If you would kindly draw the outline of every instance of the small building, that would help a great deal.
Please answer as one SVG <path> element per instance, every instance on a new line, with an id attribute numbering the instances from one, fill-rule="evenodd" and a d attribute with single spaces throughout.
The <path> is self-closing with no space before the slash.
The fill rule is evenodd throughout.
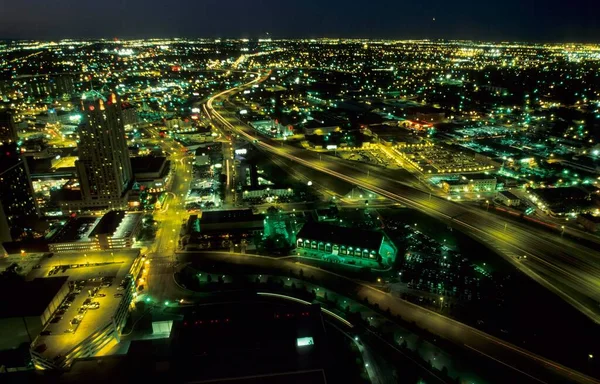
<path id="1" fill-rule="evenodd" d="M 504 191 L 497 194 L 496 199 L 505 205 L 511 207 L 520 205 L 521 201 L 517 196 L 512 193 L 508 191 Z"/>
<path id="2" fill-rule="evenodd" d="M 244 200 L 263 198 L 276 200 L 280 197 L 290 197 L 294 195 L 294 190 L 291 188 L 284 188 L 273 186 L 269 187 L 245 187 L 243 191 L 242 196 Z"/>
<path id="3" fill-rule="evenodd" d="M 262 233 L 264 229 L 264 215 L 255 215 L 251 209 L 239 209 L 235 210 L 208 211 L 204 212 L 200 218 L 200 232 L 221 231 L 227 232 L 233 230 L 241 229 L 255 232 L 257 231 Z"/>
<path id="4" fill-rule="evenodd" d="M 322 120 L 323 121 L 315 120 L 311 120 L 303 124 L 303 131 L 305 135 L 326 135 L 335 132 L 340 132 L 342 129 L 340 125 L 336 125 L 335 122 L 330 122 Z"/>
<path id="5" fill-rule="evenodd" d="M 361 260 L 367 260 L 373 262 L 380 262 L 387 265 L 392 265 L 395 260 L 397 253 L 397 248 L 383 232 L 344 227 L 323 223 L 307 222 L 297 234 L 296 246 L 300 250 L 312 250 L 319 251 L 327 255 L 326 258 L 344 263 L 355 264 Z"/>
<path id="6" fill-rule="evenodd" d="M 259 235 L 261 238 L 265 227 L 265 215 L 258 214 L 254 214 L 251 209 L 237 209 L 233 210 L 203 211 L 200 218 L 196 215 L 192 215 L 188 220 L 186 227 L 186 233 L 180 244 L 188 249 L 203 248 L 217 249 L 230 247 L 232 244 L 242 246 Z"/>
<path id="7" fill-rule="evenodd" d="M 135 157 L 131 158 L 132 169 L 135 177 L 135 182 L 132 191 L 135 192 L 144 189 L 151 193 L 158 193 L 166 191 L 170 189 L 173 181 L 173 172 L 170 161 L 165 157 L 143 156 L 141 157 Z"/>
<path id="8" fill-rule="evenodd" d="M 600 216 L 595 216 L 588 213 L 583 213 L 585 214 L 580 214 L 577 218 L 577 222 L 583 226 L 586 230 L 590 232 L 595 233 L 600 231 Z"/>
<path id="9" fill-rule="evenodd" d="M 142 213 L 127 213 L 124 211 L 110 211 L 101 218 L 91 217 L 76 217 L 67 222 L 64 227 L 53 236 L 48 245 L 50 252 L 63 252 L 82 251 L 109 250 L 131 248 L 135 242 L 135 238 L 141 227 Z"/>
<path id="10" fill-rule="evenodd" d="M 137 279 L 141 276 L 145 260 L 140 254 L 139 250 L 124 250 L 116 252 L 99 252 L 62 254 L 40 260 L 40 267 L 32 270 L 27 277 L 37 281 L 36 277 L 45 276 L 53 272 L 62 274 L 60 266 L 68 267 L 62 279 L 67 280 L 67 292 L 69 286 L 74 287 L 84 281 L 86 286 L 79 285 L 80 289 L 86 290 L 87 294 L 83 293 L 68 295 L 64 298 L 73 304 L 60 309 L 63 287 L 47 309 L 52 319 L 45 323 L 43 329 L 32 335 L 33 342 L 30 343 L 30 352 L 33 363 L 37 370 L 62 370 L 69 367 L 75 359 L 91 357 L 115 347 L 121 341 L 120 337 L 128 317 L 130 305 L 133 298 Z M 99 300 L 100 307 L 92 311 L 85 312 L 78 322 L 73 322 L 91 293 L 99 290 L 107 297 Z M 99 278 L 99 274 L 117 283 L 107 285 Z M 44 277 L 40 280 L 54 279 Z M 55 313 L 58 308 L 62 313 Z"/>
<path id="11" fill-rule="evenodd" d="M 474 174 L 460 175 L 458 179 L 451 179 L 442 181 L 442 189 L 447 193 L 457 193 L 480 192 L 496 191 L 497 181 L 495 177 L 481 173 L 476 173 Z"/>

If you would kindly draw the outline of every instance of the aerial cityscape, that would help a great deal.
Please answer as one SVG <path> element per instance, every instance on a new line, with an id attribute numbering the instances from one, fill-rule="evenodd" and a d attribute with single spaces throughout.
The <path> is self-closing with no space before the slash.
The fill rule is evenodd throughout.
<path id="1" fill-rule="evenodd" d="M 154 38 L 20 39 L 0 40 L 0 381 L 10 383 L 84 382 L 261 383 L 600 383 L 600 44 L 445 39 L 319 38 L 278 38 L 266 32 L 255 38 Z"/>

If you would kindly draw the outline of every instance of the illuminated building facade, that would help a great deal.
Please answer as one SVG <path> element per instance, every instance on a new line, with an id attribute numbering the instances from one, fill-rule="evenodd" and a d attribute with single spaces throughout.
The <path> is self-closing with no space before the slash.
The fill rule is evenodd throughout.
<path id="1" fill-rule="evenodd" d="M 14 239 L 24 232 L 27 220 L 38 216 L 38 212 L 33 195 L 33 190 L 29 175 L 27 164 L 17 152 L 16 146 L 7 144 L 3 146 L 0 152 L 0 203 L 2 207 L 0 211 L 0 228 L 10 228 L 9 234 L 5 232 L 0 235 L 0 239 L 7 241 Z"/>
<path id="2" fill-rule="evenodd" d="M 87 208 L 108 209 L 125 207 L 127 203 L 127 194 L 133 178 L 131 163 L 129 157 L 122 116 L 121 104 L 117 95 L 113 93 L 105 97 L 97 91 L 91 91 L 84 94 L 81 101 L 81 106 L 85 117 L 79 128 L 79 141 L 78 145 L 79 157 L 76 166 L 80 182 L 83 203 Z"/>
<path id="3" fill-rule="evenodd" d="M 306 251 L 317 252 L 322 255 L 323 259 L 343 263 L 365 265 L 380 263 L 387 265 L 393 265 L 398 252 L 396 247 L 383 232 L 378 232 L 338 226 L 322 223 L 309 222 L 304 225 L 297 235 L 296 244 L 298 251 Z"/>

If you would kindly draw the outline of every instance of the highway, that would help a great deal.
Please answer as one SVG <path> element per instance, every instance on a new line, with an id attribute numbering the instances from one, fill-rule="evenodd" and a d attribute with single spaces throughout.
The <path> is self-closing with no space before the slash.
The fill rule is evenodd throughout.
<path id="1" fill-rule="evenodd" d="M 244 254 L 221 252 L 180 252 L 177 256 L 180 264 L 193 263 L 197 268 L 217 273 L 226 273 L 231 270 L 233 265 L 241 265 L 249 273 L 261 273 L 286 276 L 292 271 L 298 275 L 302 269 L 305 278 L 315 278 L 314 283 L 348 296 L 357 296 L 361 299 L 366 297 L 370 303 L 378 303 L 382 310 L 389 308 L 392 315 L 400 315 L 404 321 L 415 322 L 418 326 L 469 350 L 486 357 L 523 375 L 522 382 L 555 383 L 559 377 L 564 382 L 591 383 L 600 383 L 594 379 L 473 328 L 401 299 L 370 286 L 331 272 L 289 260 Z M 173 269 L 163 262 L 152 262 L 149 274 L 157 274 L 156 279 L 160 279 L 164 284 L 151 293 L 159 300 L 190 299 L 199 294 L 183 290 L 176 285 L 172 277 Z"/>
<path id="2" fill-rule="evenodd" d="M 291 146 L 284 143 L 260 136 L 253 130 L 230 116 L 224 118 L 225 112 L 215 110 L 214 103 L 268 78 L 269 74 L 261 77 L 257 76 L 247 84 L 221 92 L 210 98 L 204 106 L 205 113 L 219 123 L 222 127 L 238 134 L 261 149 L 358 186 L 444 221 L 484 243 L 521 271 L 556 294 L 595 322 L 600 324 L 600 252 L 584 247 L 565 238 L 513 221 L 500 219 L 489 212 L 441 198 L 431 193 L 416 188 L 410 180 L 398 177 L 399 172 L 363 164 L 359 167 L 354 163 Z M 521 256 L 527 256 L 525 262 Z"/>

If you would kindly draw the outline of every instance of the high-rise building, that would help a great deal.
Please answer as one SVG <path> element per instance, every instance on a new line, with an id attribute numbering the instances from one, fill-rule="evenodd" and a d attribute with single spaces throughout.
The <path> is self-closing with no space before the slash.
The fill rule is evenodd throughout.
<path id="1" fill-rule="evenodd" d="M 17 151 L 15 144 L 4 144 L 0 153 L 0 204 L 2 208 L 0 212 L 2 214 L 0 228 L 6 230 L 5 224 L 9 224 L 10 234 L 4 233 L 0 234 L 0 238 L 5 241 L 9 237 L 13 240 L 18 237 L 24 232 L 27 227 L 30 220 L 37 217 L 38 213 L 34 198 L 32 185 L 30 179 L 27 164 Z"/>
<path id="2" fill-rule="evenodd" d="M 86 208 L 109 209 L 116 209 L 123 208 L 127 203 L 127 194 L 132 182 L 133 176 L 123 124 L 121 103 L 117 95 L 113 93 L 106 97 L 96 91 L 89 91 L 82 96 L 81 107 L 85 117 L 79 127 L 79 141 L 78 145 L 79 159 L 76 164 L 82 195 L 83 203 Z"/>
<path id="3" fill-rule="evenodd" d="M 14 119 L 13 112 L 6 110 L 2 110 L 0 113 L 0 143 L 15 143 L 18 139 L 17 130 L 16 125 Z"/>

